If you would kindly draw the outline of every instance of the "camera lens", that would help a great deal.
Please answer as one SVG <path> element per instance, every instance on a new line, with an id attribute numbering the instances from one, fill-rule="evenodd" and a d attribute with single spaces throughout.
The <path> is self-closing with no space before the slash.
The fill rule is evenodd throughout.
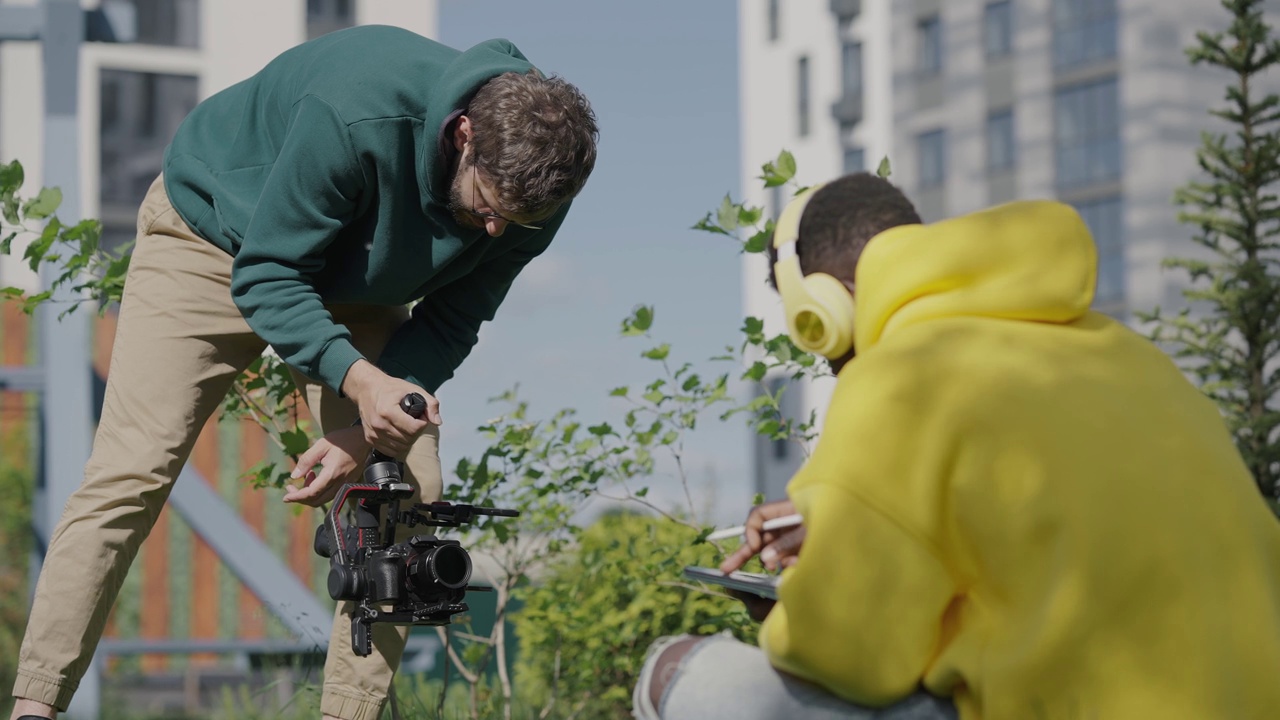
<path id="1" fill-rule="evenodd" d="M 465 587 L 470 578 L 472 567 L 469 555 L 461 546 L 449 544 L 433 547 L 413 556 L 409 562 L 410 576 L 417 590 L 421 593 L 427 594 L 440 588 L 455 590 Z"/>

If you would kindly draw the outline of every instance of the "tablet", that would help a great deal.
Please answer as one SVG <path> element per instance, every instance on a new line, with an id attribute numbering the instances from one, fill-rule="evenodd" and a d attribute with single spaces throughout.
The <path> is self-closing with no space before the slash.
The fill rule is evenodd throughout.
<path id="1" fill-rule="evenodd" d="M 777 584 L 780 576 L 743 572 L 736 572 L 726 575 L 716 568 L 689 566 L 684 568 L 683 574 L 686 578 L 706 583 L 719 585 L 769 599 L 777 600 Z"/>

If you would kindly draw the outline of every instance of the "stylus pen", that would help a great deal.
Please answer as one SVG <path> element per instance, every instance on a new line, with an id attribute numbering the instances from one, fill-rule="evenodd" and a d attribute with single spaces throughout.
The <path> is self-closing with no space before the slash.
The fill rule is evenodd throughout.
<path id="1" fill-rule="evenodd" d="M 763 531 L 771 531 L 792 527 L 802 524 L 802 516 L 798 514 L 793 514 L 767 520 L 763 524 Z M 746 527 L 742 525 L 714 531 L 707 536 L 706 540 L 722 540 L 744 535 Z"/>

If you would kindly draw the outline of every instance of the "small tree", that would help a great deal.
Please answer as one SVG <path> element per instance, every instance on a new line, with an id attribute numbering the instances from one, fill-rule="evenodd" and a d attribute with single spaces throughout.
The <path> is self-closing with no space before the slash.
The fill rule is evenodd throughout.
<path id="1" fill-rule="evenodd" d="M 1280 96 L 1260 96 L 1258 78 L 1280 62 L 1280 45 L 1263 19 L 1263 0 L 1221 0 L 1232 21 L 1227 32 L 1199 32 L 1197 44 L 1186 51 L 1192 64 L 1222 68 L 1233 76 L 1225 92 L 1226 105 L 1209 112 L 1230 124 L 1229 132 L 1204 132 L 1196 157 L 1204 176 L 1184 186 L 1175 195 L 1179 221 L 1197 228 L 1192 240 L 1210 251 L 1210 259 L 1171 258 L 1164 265 L 1185 271 L 1192 282 L 1183 293 L 1193 306 L 1174 316 L 1138 314 L 1141 319 L 1153 323 L 1155 341 L 1163 342 L 1221 410 L 1258 487 L 1276 509 L 1280 509 L 1280 416 L 1276 403 L 1280 391 L 1280 223 L 1280 203 L 1273 186 L 1280 176 Z"/>

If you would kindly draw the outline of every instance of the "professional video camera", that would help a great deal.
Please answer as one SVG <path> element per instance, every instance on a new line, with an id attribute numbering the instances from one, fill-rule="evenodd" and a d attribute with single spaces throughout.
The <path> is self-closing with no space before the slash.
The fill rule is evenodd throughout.
<path id="1" fill-rule="evenodd" d="M 352 649 L 359 657 L 372 652 L 372 624 L 379 622 L 401 625 L 448 625 L 453 615 L 469 609 L 463 598 L 468 590 L 491 590 L 468 585 L 473 570 L 470 556 L 457 540 L 442 540 L 431 534 L 414 535 L 404 542 L 394 542 L 398 526 L 459 527 L 482 515 L 516 517 L 518 511 L 444 502 L 418 503 L 401 512 L 401 502 L 412 496 L 413 488 L 402 480 L 402 463 L 375 450 L 370 454 L 361 483 L 343 484 L 315 537 L 314 548 L 318 554 L 329 559 L 328 591 L 333 600 L 357 602 L 352 615 Z M 421 418 L 427 408 L 423 396 L 414 392 L 403 398 L 399 406 L 414 418 Z M 352 510 L 344 520 L 343 510 L 350 502 Z M 389 612 L 379 607 L 391 603 Z"/>

